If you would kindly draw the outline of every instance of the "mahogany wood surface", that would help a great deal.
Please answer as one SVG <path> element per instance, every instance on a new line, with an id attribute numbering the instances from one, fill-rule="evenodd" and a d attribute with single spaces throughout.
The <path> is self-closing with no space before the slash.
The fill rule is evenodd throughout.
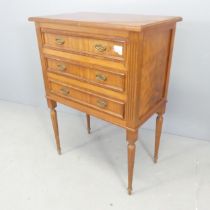
<path id="1" fill-rule="evenodd" d="M 54 132 L 56 144 L 58 154 L 60 155 L 61 153 L 60 141 L 59 136 L 58 122 L 57 119 L 57 113 L 55 109 L 57 105 L 57 103 L 55 101 L 47 100 L 48 104 L 48 106 L 50 109 L 51 120 L 52 122 Z"/>
<path id="2" fill-rule="evenodd" d="M 120 14 L 86 13 L 76 13 L 72 14 L 68 14 L 40 17 L 32 17 L 28 19 L 35 22 L 43 75 L 48 105 L 51 111 L 51 116 L 58 154 L 61 153 L 56 108 L 57 103 L 61 103 L 78 110 L 86 113 L 87 130 L 90 134 L 90 117 L 91 115 L 126 129 L 126 133 L 128 156 L 128 194 L 132 193 L 132 185 L 136 143 L 138 136 L 138 128 L 153 115 L 157 113 L 155 143 L 154 161 L 157 162 L 163 118 L 166 106 L 170 71 L 175 33 L 176 26 L 176 22 L 181 21 L 182 17 L 171 17 L 136 15 Z"/>
<path id="3" fill-rule="evenodd" d="M 158 158 L 158 154 L 160 141 L 162 126 L 163 122 L 163 118 L 162 114 L 158 114 L 157 118 L 156 119 L 156 125 L 155 140 L 155 149 L 154 158 L 154 162 L 157 163 Z"/>
<path id="4" fill-rule="evenodd" d="M 148 15 L 120 14 L 114 14 L 86 12 L 77 12 L 79 13 L 65 14 L 53 15 L 49 16 L 37 17 L 33 17 L 29 18 L 30 21 L 43 22 L 59 23 L 68 24 L 79 26 L 91 26 L 103 28 L 113 28 L 126 30 L 131 31 L 139 31 L 148 27 L 152 27 L 159 24 L 165 24 L 173 22 L 181 21 L 182 19 L 181 17 L 177 17 L 157 16 Z"/>

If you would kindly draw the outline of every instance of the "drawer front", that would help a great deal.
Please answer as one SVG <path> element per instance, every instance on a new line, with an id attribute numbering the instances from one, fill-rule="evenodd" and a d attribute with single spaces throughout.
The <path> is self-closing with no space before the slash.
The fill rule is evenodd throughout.
<path id="1" fill-rule="evenodd" d="M 97 70 L 92 68 L 84 67 L 84 66 L 73 63 L 67 62 L 59 59 L 55 59 L 47 58 L 47 67 L 48 71 L 51 71 L 59 74 L 64 75 L 87 82 L 107 88 L 117 91 L 123 92 L 124 90 L 124 83 L 125 79 L 124 78 L 124 74 L 114 72 L 110 72 L 102 70 Z"/>
<path id="2" fill-rule="evenodd" d="M 56 82 L 51 80 L 50 82 L 49 80 L 50 86 L 50 93 L 55 94 L 80 103 L 88 106 L 101 111 L 109 114 L 122 119 L 124 118 L 124 103 L 119 101 L 114 100 L 109 98 L 100 96 L 96 94 L 83 90 L 70 86 Z"/>
<path id="3" fill-rule="evenodd" d="M 65 50 L 79 53 L 80 54 L 85 54 L 101 56 L 118 60 L 123 61 L 124 59 L 125 49 L 124 42 L 122 41 L 115 41 L 103 40 L 91 38 L 83 37 L 68 35 L 59 34 L 59 32 L 51 33 L 47 32 L 43 34 L 44 46 L 46 47 L 53 48 L 61 50 Z"/>

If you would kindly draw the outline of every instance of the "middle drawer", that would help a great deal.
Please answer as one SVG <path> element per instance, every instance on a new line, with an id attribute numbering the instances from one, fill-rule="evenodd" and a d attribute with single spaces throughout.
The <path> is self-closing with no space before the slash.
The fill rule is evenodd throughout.
<path id="1" fill-rule="evenodd" d="M 72 78 L 81 80 L 85 82 L 100 86 L 117 91 L 122 92 L 124 91 L 125 81 L 125 77 L 124 73 L 108 70 L 96 69 L 84 66 L 85 65 L 75 63 L 68 61 L 69 62 L 58 59 L 53 58 L 46 58 L 47 64 L 47 69 L 49 72 L 53 72 L 65 76 L 73 77 Z"/>

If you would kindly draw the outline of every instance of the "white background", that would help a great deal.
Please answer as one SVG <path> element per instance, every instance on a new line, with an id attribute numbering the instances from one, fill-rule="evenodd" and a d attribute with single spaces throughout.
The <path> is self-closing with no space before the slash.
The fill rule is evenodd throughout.
<path id="1" fill-rule="evenodd" d="M 116 13 L 153 14 L 182 16 L 184 21 L 178 24 L 177 29 L 170 82 L 168 99 L 169 101 L 165 118 L 164 129 L 166 132 L 208 140 L 210 141 L 210 41 L 210 2 L 206 0 L 199 1 L 193 0 L 178 0 L 174 1 L 162 0 L 119 0 L 121 1 L 113 0 L 75 0 L 77 1 L 65 0 L 54 1 L 46 0 L 0 0 L 0 99 L 10 101 L 41 107 L 46 107 L 46 103 L 44 97 L 44 89 L 34 27 L 33 23 L 27 21 L 28 16 L 34 16 L 83 11 L 109 12 Z M 152 119 L 143 127 L 154 128 L 154 119 Z M 69 109 L 62 109 L 66 111 Z"/>

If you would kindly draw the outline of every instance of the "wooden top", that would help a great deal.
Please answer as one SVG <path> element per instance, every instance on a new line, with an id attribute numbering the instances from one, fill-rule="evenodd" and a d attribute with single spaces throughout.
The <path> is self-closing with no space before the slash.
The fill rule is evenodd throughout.
<path id="1" fill-rule="evenodd" d="M 140 31 L 145 28 L 160 24 L 169 23 L 174 23 L 182 20 L 182 18 L 180 17 L 161 16 L 141 15 L 118 14 L 101 13 L 81 12 L 77 12 L 79 13 L 66 14 L 54 15 L 50 16 L 34 17 L 30 17 L 28 21 L 43 22 L 51 23 L 49 22 L 66 24 L 80 26 L 91 26 L 103 28 L 121 29 L 131 31 Z"/>

